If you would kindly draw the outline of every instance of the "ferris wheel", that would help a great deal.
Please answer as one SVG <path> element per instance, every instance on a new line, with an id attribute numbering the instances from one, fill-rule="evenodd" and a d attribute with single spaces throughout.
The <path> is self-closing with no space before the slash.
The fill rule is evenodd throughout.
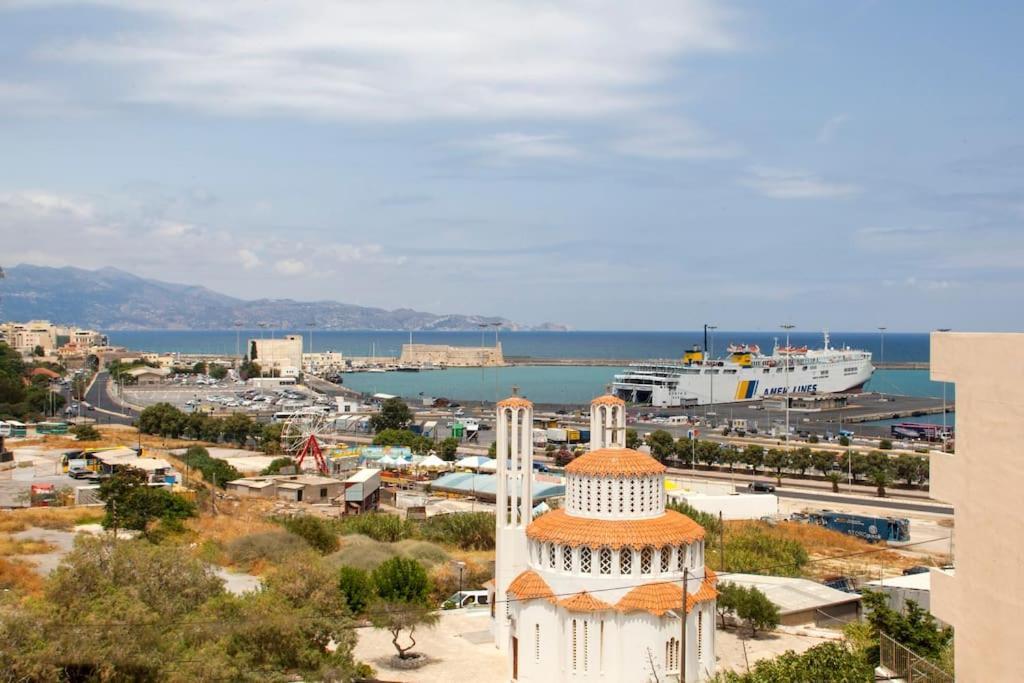
<path id="1" fill-rule="evenodd" d="M 281 442 L 285 450 L 295 459 L 297 467 L 301 468 L 306 457 L 311 455 L 314 459 L 317 469 L 325 475 L 328 471 L 319 440 L 329 431 L 329 422 L 323 411 L 308 406 L 297 411 L 287 418 L 282 429 Z"/>

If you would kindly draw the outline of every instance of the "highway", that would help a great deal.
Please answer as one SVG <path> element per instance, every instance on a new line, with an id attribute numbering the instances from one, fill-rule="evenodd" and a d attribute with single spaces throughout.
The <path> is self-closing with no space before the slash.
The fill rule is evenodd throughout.
<path id="1" fill-rule="evenodd" d="M 97 424 L 114 424 L 131 425 L 138 416 L 136 411 L 129 409 L 122 409 L 120 405 L 115 404 L 105 390 L 110 377 L 106 371 L 100 371 L 95 376 L 93 381 L 87 388 L 84 399 L 85 403 L 93 406 L 94 410 L 89 410 L 83 405 L 81 411 L 81 417 L 95 420 Z M 66 400 L 66 405 L 70 405 L 73 401 L 70 395 L 70 388 L 62 388 L 60 392 Z M 78 411 L 72 417 L 78 417 Z"/>

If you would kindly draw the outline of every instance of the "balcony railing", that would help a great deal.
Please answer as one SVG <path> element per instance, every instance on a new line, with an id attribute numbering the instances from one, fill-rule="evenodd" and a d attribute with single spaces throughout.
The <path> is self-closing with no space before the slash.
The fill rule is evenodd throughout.
<path id="1" fill-rule="evenodd" d="M 895 677 L 901 679 L 907 683 L 954 683 L 954 676 L 896 641 L 884 633 L 880 633 L 880 665 Z"/>

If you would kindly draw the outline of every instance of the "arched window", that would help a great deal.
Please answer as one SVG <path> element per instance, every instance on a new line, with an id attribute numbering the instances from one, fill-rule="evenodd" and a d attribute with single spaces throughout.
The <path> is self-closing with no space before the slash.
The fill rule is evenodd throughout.
<path id="1" fill-rule="evenodd" d="M 610 548 L 604 547 L 599 550 L 599 570 L 600 574 L 611 574 L 612 566 L 612 552 Z"/>
<path id="2" fill-rule="evenodd" d="M 591 549 L 585 546 L 580 549 L 580 571 L 585 574 L 591 573 Z"/>
<path id="3" fill-rule="evenodd" d="M 556 567 L 556 546 L 554 543 L 548 544 L 548 566 L 553 569 L 557 568 Z"/>
<path id="4" fill-rule="evenodd" d="M 662 573 L 666 573 L 670 571 L 671 567 L 671 562 L 672 548 L 669 546 L 665 546 L 661 548 L 660 567 Z"/>
<path id="5" fill-rule="evenodd" d="M 703 663 L 703 609 L 698 606 L 697 621 L 697 660 Z"/>
<path id="6" fill-rule="evenodd" d="M 578 644 L 578 623 L 576 619 L 572 619 L 572 668 L 575 672 L 578 668 L 577 658 Z"/>
<path id="7" fill-rule="evenodd" d="M 641 574 L 650 574 L 652 570 L 653 560 L 653 548 L 649 547 L 644 547 L 641 552 L 641 565 L 640 570 Z"/>
<path id="8" fill-rule="evenodd" d="M 678 672 L 680 662 L 679 641 L 674 637 L 668 640 L 666 644 L 665 661 L 666 673 L 673 673 Z"/>
<path id="9" fill-rule="evenodd" d="M 632 573 L 632 567 L 633 549 L 628 546 L 624 546 L 619 549 L 620 569 L 620 574 L 624 575 L 628 575 Z"/>
<path id="10" fill-rule="evenodd" d="M 573 564 L 573 548 L 570 546 L 562 546 L 563 570 L 566 572 L 571 572 Z"/>
<path id="11" fill-rule="evenodd" d="M 677 554 L 677 571 L 682 572 L 686 568 L 687 556 L 687 545 L 682 545 L 678 547 Z"/>
<path id="12" fill-rule="evenodd" d="M 534 635 L 535 639 L 534 646 L 535 661 L 538 662 L 540 661 L 540 644 L 541 640 L 540 635 L 540 625 L 535 623 Z"/>

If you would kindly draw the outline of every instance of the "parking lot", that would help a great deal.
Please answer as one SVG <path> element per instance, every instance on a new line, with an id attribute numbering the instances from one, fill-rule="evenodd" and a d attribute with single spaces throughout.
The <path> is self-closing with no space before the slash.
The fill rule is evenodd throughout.
<path id="1" fill-rule="evenodd" d="M 226 381 L 212 384 L 186 384 L 170 383 L 151 386 L 128 387 L 124 388 L 124 399 L 134 405 L 144 407 L 160 403 L 168 403 L 186 412 L 201 412 L 242 411 L 260 415 L 291 411 L 316 405 L 333 406 L 334 400 L 316 394 L 303 386 L 290 386 L 278 388 L 255 388 L 247 384 Z"/>

